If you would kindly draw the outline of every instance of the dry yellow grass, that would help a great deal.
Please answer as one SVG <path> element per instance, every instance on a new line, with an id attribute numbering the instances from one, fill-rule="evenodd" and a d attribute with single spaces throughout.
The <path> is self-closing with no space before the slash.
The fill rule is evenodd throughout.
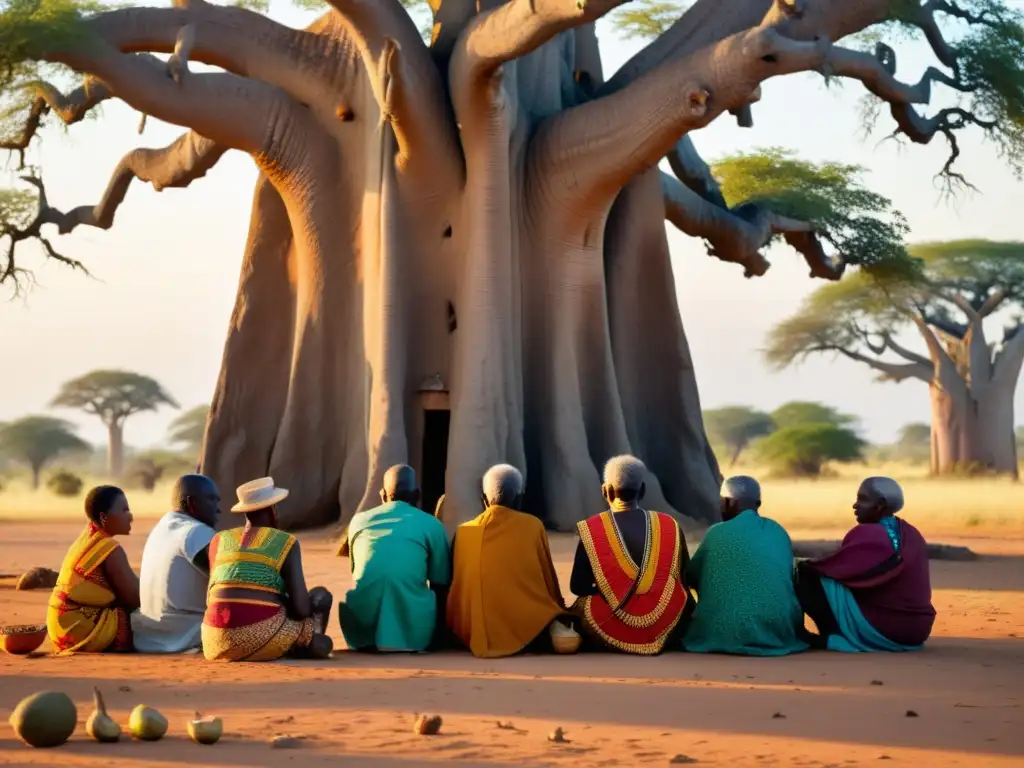
<path id="1" fill-rule="evenodd" d="M 931 479 L 926 476 L 926 468 L 896 465 L 852 465 L 837 468 L 834 476 L 816 480 L 771 479 L 756 467 L 722 468 L 725 474 L 749 474 L 762 479 L 765 514 L 785 525 L 797 538 L 837 536 L 853 523 L 851 507 L 860 479 L 873 474 L 888 474 L 903 483 L 907 501 L 903 516 L 921 529 L 930 538 L 955 536 L 1014 537 L 1024 536 L 1024 484 L 1000 479 Z M 22 482 L 11 480 L 0 494 L 0 521 L 35 519 L 44 520 L 78 519 L 82 514 L 83 495 L 76 498 L 59 498 L 43 488 L 34 493 Z M 129 489 L 128 494 L 133 513 L 139 517 L 159 516 L 168 510 L 170 486 L 168 482 L 157 486 L 153 493 Z M 231 491 L 224 491 L 225 507 L 230 503 Z M 90 477 L 86 487 L 99 481 Z"/>

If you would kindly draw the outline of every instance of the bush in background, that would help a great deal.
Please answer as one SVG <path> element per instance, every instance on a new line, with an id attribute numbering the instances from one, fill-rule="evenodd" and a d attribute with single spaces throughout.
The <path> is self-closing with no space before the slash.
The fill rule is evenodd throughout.
<path id="1" fill-rule="evenodd" d="M 83 485 L 83 480 L 77 475 L 71 472 L 64 470 L 59 470 L 49 477 L 46 486 L 51 492 L 58 496 L 71 497 L 78 496 L 81 492 Z"/>

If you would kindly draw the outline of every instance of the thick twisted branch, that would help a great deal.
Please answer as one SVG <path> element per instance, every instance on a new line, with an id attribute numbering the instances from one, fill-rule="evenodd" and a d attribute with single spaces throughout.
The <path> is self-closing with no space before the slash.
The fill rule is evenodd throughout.
<path id="1" fill-rule="evenodd" d="M 728 207 L 718 183 L 706 162 L 700 157 L 689 136 L 683 136 L 668 154 L 666 159 L 677 179 L 706 200 L 724 209 Z"/>
<path id="2" fill-rule="evenodd" d="M 747 103 L 761 82 L 773 76 L 821 68 L 829 46 L 826 40 L 803 42 L 786 37 L 773 26 L 763 26 L 733 36 L 709 48 L 659 67 L 620 91 L 550 117 L 541 124 L 533 143 L 534 162 L 550 172 L 552 195 L 560 196 L 562 208 L 577 212 L 595 213 L 605 210 L 625 183 L 667 154 L 684 133 L 707 124 L 724 111 Z"/>
<path id="3" fill-rule="evenodd" d="M 168 77 L 166 64 L 153 57 L 124 54 L 109 45 L 94 40 L 68 50 L 50 53 L 48 60 L 66 65 L 77 71 L 99 78 L 121 99 L 136 109 L 170 123 L 188 127 L 224 146 L 259 155 L 269 152 L 283 125 L 282 119 L 296 106 L 283 91 L 266 84 L 227 73 L 195 74 L 176 84 Z"/>
<path id="4" fill-rule="evenodd" d="M 0 149 L 19 153 L 19 171 L 25 167 L 24 154 L 38 130 L 46 114 L 51 111 L 57 114 L 67 126 L 82 120 L 91 109 L 111 96 L 110 90 L 102 83 L 92 78 L 86 78 L 84 83 L 66 96 L 50 84 L 42 81 L 37 82 L 32 85 L 35 95 L 25 124 L 18 136 L 0 143 Z"/>
<path id="5" fill-rule="evenodd" d="M 1024 364 L 1024 324 L 1019 324 L 1005 339 L 1002 348 L 996 356 L 993 365 L 992 383 L 997 386 L 1010 385 L 1016 381 Z"/>
<path id="6" fill-rule="evenodd" d="M 781 235 L 790 245 L 804 256 L 811 269 L 811 276 L 835 280 L 843 274 L 846 265 L 842 259 L 828 256 L 816 236 L 812 224 L 775 214 L 756 205 L 743 205 L 731 210 L 715 205 L 667 174 L 661 173 L 661 179 L 667 219 L 684 233 L 707 240 L 709 255 L 727 261 L 744 265 L 746 277 L 762 276 L 771 265 L 759 251 L 776 235 Z"/>
<path id="7" fill-rule="evenodd" d="M 46 223 L 56 224 L 60 234 L 67 234 L 80 225 L 108 229 L 112 226 L 116 212 L 134 179 L 150 183 L 157 192 L 167 188 L 184 188 L 205 175 L 227 151 L 227 147 L 218 144 L 192 131 L 183 134 L 171 144 L 160 149 L 140 148 L 127 153 L 116 166 L 101 201 L 93 206 L 81 206 L 65 213 L 48 208 Z"/>
<path id="8" fill-rule="evenodd" d="M 866 364 L 883 375 L 882 379 L 898 382 L 913 378 L 927 383 L 931 381 L 933 376 L 933 368 L 930 364 L 914 363 L 891 363 L 873 358 L 853 350 L 835 346 L 828 348 L 854 360 Z"/>
<path id="9" fill-rule="evenodd" d="M 381 120 L 391 123 L 400 152 L 399 165 L 416 167 L 419 160 L 439 184 L 438 169 L 449 178 L 460 176 L 463 160 L 452 117 L 447 109 L 443 83 L 430 55 L 409 15 L 396 0 L 329 0 L 359 50 L 381 112 Z"/>
<path id="10" fill-rule="evenodd" d="M 463 30 L 455 46 L 449 76 L 451 96 L 459 121 L 464 123 L 473 111 L 491 103 L 495 97 L 495 85 L 492 81 L 502 64 L 528 54 L 561 32 L 596 20 L 621 4 L 625 0 L 509 0 L 494 8 L 476 15 Z"/>
<path id="11" fill-rule="evenodd" d="M 325 114 L 333 114 L 337 106 L 338 92 L 351 77 L 351 56 L 344 56 L 343 46 L 352 45 L 337 22 L 332 27 L 331 18 L 314 23 L 309 30 L 292 29 L 243 8 L 213 5 L 202 0 L 193 0 L 170 8 L 143 7 L 117 10 L 97 15 L 89 20 L 90 29 L 111 46 L 123 52 L 174 53 L 176 47 L 187 43 L 187 58 L 210 65 L 281 88 L 298 101 L 319 109 Z M 185 40 L 179 40 L 182 32 L 189 27 Z"/>

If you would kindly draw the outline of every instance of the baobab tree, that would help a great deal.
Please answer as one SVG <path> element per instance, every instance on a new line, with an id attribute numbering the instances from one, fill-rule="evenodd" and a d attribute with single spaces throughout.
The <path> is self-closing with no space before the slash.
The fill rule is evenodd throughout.
<path id="1" fill-rule="evenodd" d="M 1024 243 L 968 240 L 915 245 L 909 251 L 920 262 L 922 272 L 889 279 L 864 273 L 815 291 L 797 313 L 770 331 L 767 358 L 782 367 L 814 353 L 834 354 L 868 365 L 889 381 L 917 380 L 928 384 L 931 400 L 931 471 L 936 474 L 982 470 L 1018 476 L 1018 462 L 1014 429 L 1014 398 L 1024 357 Z M 915 350 L 899 339 L 903 330 L 915 330 L 923 343 Z M 1001 317 L 1005 325 L 997 339 L 985 328 Z"/>
<path id="2" fill-rule="evenodd" d="M 768 269 L 760 249 L 780 237 L 804 255 L 814 276 L 835 279 L 862 255 L 835 251 L 813 222 L 778 214 L 758 201 L 728 201 L 686 136 L 729 112 L 746 126 L 765 79 L 808 70 L 859 81 L 889 105 L 899 131 L 918 143 L 943 134 L 956 152 L 957 131 L 978 128 L 1009 150 L 1021 146 L 1018 103 L 999 98 L 1022 81 L 1015 42 L 1021 39 L 1019 19 L 1000 2 L 866 0 L 699 0 L 613 76 L 605 80 L 593 24 L 622 0 L 435 0 L 429 45 L 398 0 L 330 0 L 331 10 L 303 30 L 287 28 L 251 10 L 180 0 L 173 7 L 100 10 L 69 0 L 15 0 L 6 14 L 4 56 L 38 97 L 27 106 L 27 129 L 6 144 L 24 150 L 44 115 L 75 122 L 103 99 L 119 98 L 142 113 L 189 129 L 171 146 L 126 154 L 100 203 L 63 213 L 47 205 L 40 176 L 28 176 L 39 192 L 39 214 L 10 235 L 12 245 L 37 237 L 48 222 L 64 233 L 80 225 L 107 227 L 135 177 L 159 188 L 188 185 L 206 173 L 228 149 L 249 153 L 260 170 L 239 286 L 204 443 L 203 469 L 225 487 L 268 472 L 292 490 L 281 517 L 286 525 L 314 524 L 349 515 L 374 501 L 384 470 L 396 461 L 424 465 L 427 399 L 451 415 L 445 433 L 447 521 L 476 514 L 480 476 L 494 462 L 509 461 L 528 472 L 528 507 L 561 529 L 601 507 L 599 467 L 611 455 L 629 451 L 642 457 L 651 469 L 647 504 L 707 521 L 716 517 L 719 470 L 704 433 L 691 358 L 677 307 L 663 220 L 708 241 L 710 251 L 754 276 Z M 941 63 L 914 86 L 897 80 L 892 49 L 860 50 L 837 41 L 889 21 L 922 31 Z M 39 62 L 59 64 L 84 76 L 85 83 L 66 94 L 36 76 Z M 928 116 L 918 112 L 939 83 L 961 100 Z M 966 22 L 969 30 L 951 45 L 939 24 L 945 18 Z M 191 72 L 193 60 L 221 68 L 219 72 Z M 657 168 L 668 157 L 672 175 Z"/>
<path id="3" fill-rule="evenodd" d="M 81 410 L 100 418 L 108 432 L 108 474 L 113 480 L 121 477 L 124 464 L 124 446 L 123 433 L 125 421 L 134 414 L 147 411 L 154 411 L 165 405 L 177 408 L 177 404 L 158 382 L 150 377 L 128 371 L 112 370 L 97 370 L 64 383 L 50 405 Z"/>

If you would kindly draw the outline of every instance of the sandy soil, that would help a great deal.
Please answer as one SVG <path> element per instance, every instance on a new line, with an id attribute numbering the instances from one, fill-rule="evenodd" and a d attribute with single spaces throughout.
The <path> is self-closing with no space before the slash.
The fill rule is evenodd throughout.
<path id="1" fill-rule="evenodd" d="M 806 654 L 780 660 L 669 654 L 653 659 L 601 655 L 475 660 L 468 653 L 374 658 L 340 651 L 328 662 L 212 665 L 195 656 L 0 657 L 0 714 L 4 721 L 21 697 L 44 689 L 63 689 L 78 702 L 81 722 L 89 715 L 92 686 L 99 684 L 116 719 L 125 724 L 129 710 L 140 702 L 159 708 L 171 720 L 170 734 L 162 742 L 101 745 L 88 741 L 81 727 L 67 745 L 56 750 L 30 750 L 19 743 L 8 726 L 0 726 L 0 764 L 78 766 L 109 764 L 155 766 L 183 763 L 199 766 L 406 766 L 457 760 L 462 765 L 616 766 L 681 763 L 742 766 L 855 766 L 859 765 L 1024 766 L 1024 540 L 946 540 L 967 545 L 986 556 L 972 563 L 932 563 L 938 618 L 934 639 L 924 652 L 907 656 Z M 12 575 L 37 564 L 57 568 L 78 524 L 32 524 L 0 524 L 0 571 Z M 322 533 L 301 536 L 308 580 L 342 594 L 350 585 L 347 563 L 333 558 L 333 541 Z M 0 623 L 42 622 L 47 594 L 14 592 L 12 579 L 0 578 Z M 183 722 L 196 709 L 223 717 L 226 733 L 220 744 L 207 748 L 187 741 Z M 441 735 L 422 738 L 411 733 L 415 713 L 439 713 L 445 720 Z M 553 548 L 563 583 L 567 585 L 573 540 L 556 536 Z M 150 522 L 142 522 L 125 544 L 136 567 Z M 279 734 L 300 737 L 299 746 L 288 750 L 271 749 L 268 741 Z M 547 735 L 560 725 L 568 743 L 549 743 Z M 343 646 L 336 624 L 332 629 L 338 647 Z"/>

